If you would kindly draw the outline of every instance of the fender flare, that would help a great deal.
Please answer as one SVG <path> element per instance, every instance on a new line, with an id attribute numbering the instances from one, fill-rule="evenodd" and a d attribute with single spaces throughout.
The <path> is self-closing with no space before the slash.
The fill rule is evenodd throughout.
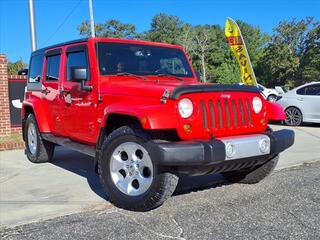
<path id="1" fill-rule="evenodd" d="M 24 119 L 25 112 L 25 108 L 28 107 L 29 107 L 32 109 L 40 131 L 41 133 L 44 132 L 51 132 L 51 129 L 52 123 L 50 123 L 50 118 L 46 117 L 48 116 L 47 108 L 45 108 L 39 109 L 42 107 L 38 106 L 41 105 L 34 102 L 25 102 L 24 100 L 22 107 L 21 113 L 22 115 L 22 119 Z"/>

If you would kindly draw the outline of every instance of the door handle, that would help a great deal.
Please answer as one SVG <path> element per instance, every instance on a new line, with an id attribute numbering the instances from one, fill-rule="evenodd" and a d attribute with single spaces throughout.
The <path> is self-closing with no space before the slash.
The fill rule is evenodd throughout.
<path id="1" fill-rule="evenodd" d="M 303 98 L 302 97 L 298 97 L 297 100 L 299 101 L 303 101 Z"/>
<path id="2" fill-rule="evenodd" d="M 60 94 L 63 95 L 71 94 L 70 93 L 70 91 L 68 90 L 60 90 Z"/>
<path id="3" fill-rule="evenodd" d="M 49 91 L 46 87 L 45 89 L 41 89 L 41 93 L 45 94 L 46 96 L 49 92 L 50 94 L 50 89 Z"/>

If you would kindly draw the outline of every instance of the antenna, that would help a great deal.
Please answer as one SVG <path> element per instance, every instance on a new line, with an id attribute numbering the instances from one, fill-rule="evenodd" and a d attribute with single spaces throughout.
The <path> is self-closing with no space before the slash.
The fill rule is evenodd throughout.
<path id="1" fill-rule="evenodd" d="M 94 38 L 95 38 L 95 31 L 94 22 L 93 13 L 92 0 L 89 0 L 89 7 L 90 19 L 91 33 L 91 37 Z"/>
<path id="2" fill-rule="evenodd" d="M 36 36 L 35 19 L 34 13 L 35 13 L 34 9 L 34 5 L 33 0 L 29 0 L 29 19 L 30 29 L 31 43 L 31 47 L 32 51 L 35 51 L 37 49 Z"/>

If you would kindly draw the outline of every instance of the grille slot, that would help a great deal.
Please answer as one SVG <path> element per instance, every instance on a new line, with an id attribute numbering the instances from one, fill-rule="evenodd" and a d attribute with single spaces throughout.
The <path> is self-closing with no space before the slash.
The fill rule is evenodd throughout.
<path id="1" fill-rule="evenodd" d="M 216 127 L 220 128 L 223 128 L 223 124 L 222 109 L 220 100 L 217 100 L 217 105 L 219 120 L 219 126 Z"/>
<path id="2" fill-rule="evenodd" d="M 224 101 L 225 109 L 227 124 L 227 128 L 230 128 L 230 113 L 228 100 L 226 100 Z"/>
<path id="3" fill-rule="evenodd" d="M 211 116 L 211 127 L 214 128 L 215 128 L 215 122 L 214 109 L 212 100 L 209 100 L 210 118 Z"/>
<path id="4" fill-rule="evenodd" d="M 235 127 L 239 126 L 238 121 L 238 117 L 236 107 L 236 103 L 234 99 L 232 99 L 232 106 L 233 114 L 234 122 L 234 126 L 237 126 Z"/>
<path id="5" fill-rule="evenodd" d="M 207 113 L 204 101 L 202 99 L 200 102 L 201 110 L 202 110 L 203 126 L 206 130 L 208 126 L 207 121 Z"/>
<path id="6" fill-rule="evenodd" d="M 242 99 L 239 99 L 239 108 L 240 112 L 241 126 L 244 126 L 245 124 L 244 110 L 243 105 Z"/>
<path id="7" fill-rule="evenodd" d="M 252 124 L 251 117 L 251 111 L 250 104 L 248 99 L 246 99 L 246 106 L 247 110 L 248 124 L 251 125 Z"/>

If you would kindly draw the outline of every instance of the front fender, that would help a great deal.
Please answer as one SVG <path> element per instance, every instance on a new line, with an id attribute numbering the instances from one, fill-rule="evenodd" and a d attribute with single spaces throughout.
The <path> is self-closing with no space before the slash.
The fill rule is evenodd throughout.
<path id="1" fill-rule="evenodd" d="M 103 128 L 106 124 L 108 117 L 112 114 L 118 114 L 131 116 L 137 118 L 140 122 L 143 128 L 148 129 L 172 129 L 177 127 L 177 123 L 178 121 L 174 101 L 167 101 L 167 103 L 161 104 L 161 103 L 153 105 L 149 105 L 141 103 L 141 105 L 124 103 L 117 103 L 107 106 L 104 110 Z"/>
<path id="2" fill-rule="evenodd" d="M 279 103 L 266 102 L 267 106 L 267 112 L 266 116 L 268 120 L 284 120 L 286 119 L 286 115 L 284 110 L 281 105 L 277 104 Z"/>

